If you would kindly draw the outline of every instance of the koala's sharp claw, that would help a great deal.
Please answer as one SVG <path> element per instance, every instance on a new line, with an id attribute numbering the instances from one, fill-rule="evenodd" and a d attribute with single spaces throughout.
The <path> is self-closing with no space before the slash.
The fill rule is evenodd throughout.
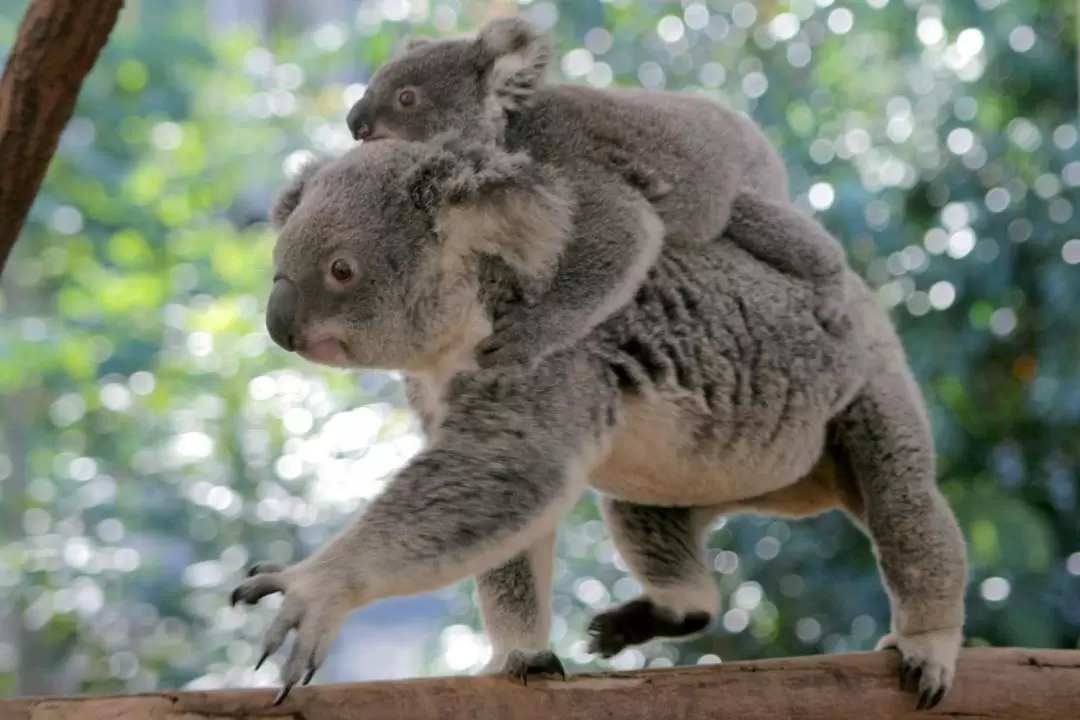
<path id="1" fill-rule="evenodd" d="M 561 661 L 555 653 L 549 650 L 535 651 L 526 651 L 516 650 L 508 653 L 503 669 L 503 673 L 519 680 L 527 687 L 530 675 L 556 675 L 565 680 L 567 675 Z"/>
<path id="2" fill-rule="evenodd" d="M 292 688 L 292 684 L 289 683 L 284 684 L 275 697 L 271 705 L 273 708 L 283 703 L 289 694 Z"/>
<path id="3" fill-rule="evenodd" d="M 906 690 L 908 686 L 909 677 L 913 669 L 912 666 L 906 659 L 902 659 L 900 664 L 899 675 L 899 689 L 902 691 Z"/>
<path id="4" fill-rule="evenodd" d="M 250 578 L 260 574 L 272 574 L 281 572 L 285 566 L 279 563 L 269 562 L 265 562 L 263 563 L 256 563 L 249 568 L 246 576 Z"/>
<path id="5" fill-rule="evenodd" d="M 270 649 L 266 648 L 263 653 L 257 662 L 254 668 L 255 671 L 258 671 L 264 663 L 269 657 L 271 653 Z"/>
<path id="6" fill-rule="evenodd" d="M 931 709 L 937 706 L 941 702 L 944 697 L 946 691 L 945 687 L 939 687 L 930 700 L 928 706 L 927 704 L 927 709 Z"/>
<path id="7" fill-rule="evenodd" d="M 312 679 L 315 673 L 317 668 L 313 665 L 308 667 L 308 669 L 304 677 L 301 682 L 301 685 L 308 685 Z"/>
<path id="8" fill-rule="evenodd" d="M 250 578 L 235 588 L 230 597 L 231 604 L 235 606 L 237 602 L 242 601 L 250 605 L 255 604 L 264 596 L 284 591 L 284 587 L 280 578 L 275 575 L 261 574 Z"/>

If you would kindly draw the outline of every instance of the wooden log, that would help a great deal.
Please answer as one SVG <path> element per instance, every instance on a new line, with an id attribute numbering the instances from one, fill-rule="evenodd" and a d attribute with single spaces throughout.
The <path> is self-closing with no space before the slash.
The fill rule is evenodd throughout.
<path id="1" fill-rule="evenodd" d="M 71 116 L 84 78 L 90 72 L 116 21 L 124 0 L 32 0 L 23 19 L 0 82 L 0 274 L 20 232 L 58 144 L 61 133 Z"/>
<path id="2" fill-rule="evenodd" d="M 273 688 L 0 701 L 0 720 L 267 720 L 274 717 L 301 720 L 442 720 L 471 717 L 481 720 L 687 720 L 701 718 L 740 720 L 880 720 L 960 718 L 987 720 L 1077 720 L 1080 716 L 1080 651 L 978 648 L 963 650 L 955 684 L 945 701 L 931 711 L 917 711 L 915 694 L 899 690 L 897 655 L 892 652 L 844 654 L 621 673 L 572 676 L 569 680 L 531 680 L 527 687 L 509 678 L 469 677 L 437 678 L 390 682 L 323 685 L 296 688 L 281 707 L 272 708 Z"/>

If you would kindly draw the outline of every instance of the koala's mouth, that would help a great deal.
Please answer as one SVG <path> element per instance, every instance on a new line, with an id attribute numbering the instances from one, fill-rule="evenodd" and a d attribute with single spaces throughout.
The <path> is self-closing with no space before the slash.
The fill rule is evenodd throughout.
<path id="1" fill-rule="evenodd" d="M 355 364 L 352 360 L 343 343 L 336 338 L 329 337 L 317 339 L 313 342 L 306 342 L 296 350 L 298 355 L 311 362 L 323 365 L 342 368 L 351 367 Z"/>

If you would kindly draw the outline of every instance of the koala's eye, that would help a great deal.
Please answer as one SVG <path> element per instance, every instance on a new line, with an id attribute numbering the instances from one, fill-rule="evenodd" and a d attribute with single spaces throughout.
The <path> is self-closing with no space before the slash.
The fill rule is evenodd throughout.
<path id="1" fill-rule="evenodd" d="M 399 91 L 397 97 L 398 104 L 403 108 L 408 108 L 416 104 L 417 96 L 416 91 L 410 88 L 405 88 L 400 90 Z"/>
<path id="2" fill-rule="evenodd" d="M 347 285 L 353 280 L 356 275 L 356 269 L 355 265 L 351 260 L 344 258 L 339 258 L 332 261 L 329 267 L 329 275 L 334 284 L 341 286 Z"/>

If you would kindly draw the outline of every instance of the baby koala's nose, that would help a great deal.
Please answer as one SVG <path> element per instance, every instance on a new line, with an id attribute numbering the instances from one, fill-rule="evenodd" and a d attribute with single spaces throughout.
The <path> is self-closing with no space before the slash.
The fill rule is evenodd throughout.
<path id="1" fill-rule="evenodd" d="M 358 140 L 364 140 L 372 134 L 374 125 L 370 116 L 370 102 L 367 98 L 363 97 L 350 108 L 347 117 L 347 125 L 354 138 Z"/>

